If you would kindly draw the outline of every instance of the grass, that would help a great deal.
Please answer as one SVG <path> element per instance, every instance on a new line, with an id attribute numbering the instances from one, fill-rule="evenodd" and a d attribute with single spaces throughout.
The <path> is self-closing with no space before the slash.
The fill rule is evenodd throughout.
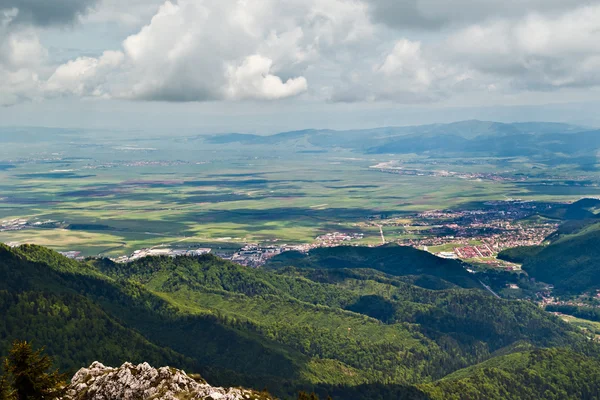
<path id="1" fill-rule="evenodd" d="M 600 322 L 592 321 L 583 319 L 568 315 L 562 314 L 560 316 L 561 319 L 574 325 L 593 334 L 595 337 L 600 338 Z"/>

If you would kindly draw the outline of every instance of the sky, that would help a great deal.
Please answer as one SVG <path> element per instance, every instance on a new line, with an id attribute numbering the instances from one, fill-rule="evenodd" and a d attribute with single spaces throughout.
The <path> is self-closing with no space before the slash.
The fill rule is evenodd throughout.
<path id="1" fill-rule="evenodd" d="M 600 0 L 171 0 L 0 0 L 0 125 L 126 129 L 210 133 L 230 131 L 264 133 L 307 128 L 347 129 L 479 119 L 510 121 L 546 120 L 600 126 L 600 41 Z"/>

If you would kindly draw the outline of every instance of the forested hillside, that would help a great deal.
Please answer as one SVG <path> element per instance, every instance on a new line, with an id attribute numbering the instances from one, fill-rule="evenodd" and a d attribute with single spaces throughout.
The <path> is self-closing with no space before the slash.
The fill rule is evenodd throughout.
<path id="1" fill-rule="evenodd" d="M 528 255 L 523 261 L 523 269 L 531 276 L 540 281 L 553 284 L 557 293 L 567 293 L 578 294 L 592 290 L 600 289 L 600 249 L 600 223 L 586 225 L 572 232 L 566 232 L 552 243 L 538 252 Z"/>
<path id="2" fill-rule="evenodd" d="M 313 249 L 307 254 L 295 252 L 287 252 L 275 257 L 267 264 L 267 268 L 278 268 L 293 265 L 299 268 L 328 269 L 358 269 L 371 268 L 391 275 L 405 277 L 403 280 L 426 288 L 435 289 L 449 288 L 456 286 L 467 288 L 481 287 L 479 283 L 468 273 L 460 261 L 440 258 L 428 253 L 410 247 L 389 244 L 379 247 L 358 247 L 352 246 L 326 247 Z"/>
<path id="3" fill-rule="evenodd" d="M 551 350 L 539 350 L 502 356 L 471 368 L 456 373 L 443 380 L 423 387 L 424 391 L 433 399 L 440 400 L 480 399 L 485 400 L 531 400 L 556 399 L 567 400 L 596 399 L 600 397 L 600 359 L 588 357 L 567 351 L 553 349 Z"/>
<path id="4" fill-rule="evenodd" d="M 458 263 L 439 263 L 421 251 L 397 258 L 392 268 L 377 262 L 361 248 L 348 256 L 352 263 L 297 265 L 279 260 L 274 270 L 248 269 L 213 256 L 142 259 L 129 264 L 116 264 L 109 260 L 92 260 L 81 264 L 38 246 L 12 248 L 0 245 L 0 353 L 4 355 L 13 339 L 25 339 L 46 347 L 63 371 L 71 372 L 96 360 L 109 364 L 148 361 L 155 365 L 169 365 L 200 373 L 216 385 L 264 388 L 284 398 L 294 397 L 300 389 L 338 398 L 374 399 L 394 393 L 395 398 L 424 398 L 455 389 L 447 385 L 415 387 L 501 355 L 533 348 L 561 347 L 592 355 L 598 350 L 583 334 L 527 302 L 496 299 L 473 285 Z M 341 252 L 334 259 L 344 259 Z"/>

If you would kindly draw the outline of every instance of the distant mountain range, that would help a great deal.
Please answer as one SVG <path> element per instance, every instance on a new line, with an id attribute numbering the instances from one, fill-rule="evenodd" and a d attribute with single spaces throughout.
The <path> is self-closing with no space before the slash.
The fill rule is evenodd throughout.
<path id="1" fill-rule="evenodd" d="M 309 149 L 332 150 L 339 148 L 374 154 L 407 154 L 411 153 L 444 154 L 459 154 L 505 156 L 545 156 L 559 153 L 568 156 L 593 154 L 592 149 L 600 147 L 600 130 L 559 123 L 532 122 L 528 123 L 500 123 L 473 120 L 453 123 L 403 127 L 390 127 L 360 130 L 335 131 L 331 130 L 305 130 L 281 133 L 269 136 L 235 133 L 202 137 L 209 144 L 278 145 L 294 146 L 298 149 Z"/>

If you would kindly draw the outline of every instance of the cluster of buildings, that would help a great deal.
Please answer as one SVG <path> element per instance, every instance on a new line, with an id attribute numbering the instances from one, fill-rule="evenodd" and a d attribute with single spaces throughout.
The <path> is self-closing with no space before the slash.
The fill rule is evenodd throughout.
<path id="1" fill-rule="evenodd" d="M 364 233 L 350 233 L 334 232 L 321 235 L 316 238 L 314 243 L 310 243 L 293 245 L 284 244 L 278 245 L 266 245 L 248 244 L 230 256 L 222 256 L 224 258 L 241 265 L 252 267 L 259 267 L 265 264 L 270 258 L 287 251 L 298 251 L 304 253 L 308 253 L 311 249 L 319 247 L 334 247 L 355 240 L 359 240 L 364 238 Z"/>
<path id="2" fill-rule="evenodd" d="M 285 244 L 277 246 L 273 245 L 269 246 L 262 246 L 254 244 L 250 244 L 245 246 L 230 256 L 223 256 L 222 258 L 227 259 L 235 263 L 246 266 L 256 268 L 265 264 L 268 260 L 277 255 L 287 251 L 298 251 L 303 253 L 307 253 L 311 249 L 318 246 L 311 244 L 289 245 Z"/>
<path id="3" fill-rule="evenodd" d="M 383 163 L 370 167 L 378 170 L 381 172 L 409 176 L 420 176 L 443 177 L 451 177 L 469 180 L 487 180 L 499 182 L 508 181 L 524 181 L 528 178 L 524 176 L 517 177 L 510 175 L 503 175 L 492 173 L 483 173 L 479 172 L 475 173 L 459 172 L 443 170 L 408 169 L 398 166 L 393 166 L 388 163 Z"/>
<path id="4" fill-rule="evenodd" d="M 455 248 L 454 251 L 458 258 L 465 259 L 485 258 L 489 258 L 494 256 L 494 251 L 491 250 L 487 244 L 477 246 L 469 246 L 465 247 Z"/>
<path id="5" fill-rule="evenodd" d="M 277 246 L 269 246 L 247 245 L 233 254 L 230 258 L 225 257 L 238 264 L 250 267 L 258 267 L 265 264 L 269 259 L 288 250 L 283 247 Z"/>
<path id="6" fill-rule="evenodd" d="M 16 231 L 29 228 L 52 227 L 56 227 L 59 222 L 51 220 L 41 221 L 32 222 L 26 219 L 20 218 L 5 220 L 0 221 L 0 232 L 7 231 Z"/>
<path id="7" fill-rule="evenodd" d="M 457 247 L 453 252 L 456 257 L 447 252 L 440 253 L 440 257 L 466 259 L 489 258 L 501 251 L 508 248 L 537 245 L 543 243 L 546 238 L 556 230 L 559 224 L 555 222 L 537 221 L 533 220 L 522 221 L 526 218 L 548 209 L 553 205 L 545 203 L 525 202 L 518 200 L 488 202 L 484 204 L 485 208 L 477 210 L 463 210 L 459 211 L 445 210 L 428 211 L 419 214 L 411 221 L 402 220 L 401 226 L 405 231 L 415 233 L 413 238 L 401 240 L 402 244 L 420 248 L 427 246 L 439 246 L 451 244 Z M 476 246 L 470 245 L 474 241 L 482 243 Z"/>
<path id="8" fill-rule="evenodd" d="M 554 289 L 554 285 L 548 285 L 547 290 L 540 293 L 540 300 L 539 304 L 544 307 L 548 305 L 563 305 L 581 307 L 587 307 L 600 308 L 598 301 L 600 301 L 600 290 L 596 290 L 595 292 L 582 295 L 585 296 L 592 295 L 593 299 L 593 303 L 588 300 L 584 301 L 580 298 L 571 299 L 567 300 L 560 300 L 552 296 L 551 290 Z"/>
<path id="9" fill-rule="evenodd" d="M 328 233 L 317 237 L 316 239 L 322 246 L 331 245 L 336 245 L 345 242 L 355 240 L 360 240 L 364 238 L 364 233 L 348 233 L 334 232 L 332 233 Z"/>
<path id="10" fill-rule="evenodd" d="M 119 263 L 125 263 L 134 261 L 145 257 L 156 256 L 166 256 L 170 257 L 185 256 L 197 256 L 210 253 L 212 249 L 208 248 L 185 249 L 157 248 L 151 248 L 147 249 L 143 249 L 134 251 L 130 256 L 121 256 L 112 260 Z"/>
<path id="11" fill-rule="evenodd" d="M 28 220 L 24 219 L 12 219 L 10 220 L 4 220 L 0 222 L 0 232 L 3 231 L 11 231 L 20 230 L 26 228 L 28 225 Z"/>
<path id="12" fill-rule="evenodd" d="M 57 252 L 60 254 L 70 259 L 81 260 L 85 258 L 81 256 L 81 252 L 77 251 L 64 251 L 62 252 Z"/>

